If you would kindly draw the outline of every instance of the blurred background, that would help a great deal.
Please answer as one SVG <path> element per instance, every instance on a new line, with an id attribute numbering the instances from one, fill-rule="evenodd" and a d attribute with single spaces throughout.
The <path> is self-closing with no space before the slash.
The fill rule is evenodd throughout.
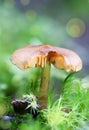
<path id="1" fill-rule="evenodd" d="M 22 93 L 29 92 L 30 90 L 28 92 L 29 85 L 33 85 L 34 86 L 38 84 L 39 86 L 39 82 L 36 82 L 38 77 L 34 74 L 39 72 L 37 71 L 39 70 L 34 70 L 32 69 L 28 71 L 28 70 L 23 72 L 17 68 L 11 63 L 10 58 L 10 57 L 15 50 L 28 44 L 34 44 L 32 45 L 40 44 L 44 44 L 46 43 L 55 45 L 66 48 L 71 49 L 79 54 L 83 61 L 83 68 L 81 72 L 79 72 L 80 78 L 83 77 L 88 76 L 89 70 L 89 16 L 89 0 L 0 0 L 0 97 L 2 97 L 0 100 L 0 104 L 1 104 L 5 101 L 4 105 L 7 106 L 6 100 L 4 100 L 6 96 L 11 96 L 13 99 L 14 95 L 16 96 L 21 96 Z M 55 78 L 60 78 L 58 77 L 64 78 L 63 74 L 60 70 L 54 69 L 53 68 L 52 75 Z M 1 115 L 5 114 L 8 110 L 3 110 L 3 107 L 0 106 L 0 113 Z M 34 84 L 32 79 L 34 79 Z M 22 87 L 25 86 L 27 87 Z"/>
<path id="2" fill-rule="evenodd" d="M 14 50 L 28 44 L 43 44 L 47 43 L 52 44 L 71 49 L 78 53 L 82 59 L 84 65 L 83 70 L 83 74 L 88 74 L 89 70 L 89 63 L 88 56 L 89 44 L 88 46 L 89 38 L 89 0 L 39 0 L 0 0 L 0 59 L 1 63 L 0 67 L 5 65 L 8 63 L 4 63 L 2 62 L 6 62 L 6 58 L 8 61 L 8 56 L 11 55 Z M 1 68 L 0 71 L 2 70 Z"/>
<path id="3" fill-rule="evenodd" d="M 12 99 L 20 97 L 24 94 L 28 93 L 32 91 L 35 95 L 39 90 L 39 86 L 40 82 L 40 73 L 38 69 L 32 69 L 24 71 L 19 70 L 18 68 L 11 63 L 10 58 L 10 57 L 15 50 L 29 44 L 35 45 L 40 44 L 51 44 L 70 49 L 78 53 L 82 59 L 83 61 L 83 67 L 82 71 L 78 72 L 77 75 L 80 79 L 83 78 L 88 77 L 87 81 L 88 79 L 89 81 L 89 57 L 89 4 L 89 0 L 0 0 L 0 117 L 7 114 L 8 112 L 11 116 L 11 114 L 13 110 L 11 104 Z M 65 72 L 52 67 L 51 72 L 51 83 L 54 90 L 55 87 L 55 93 L 60 91 L 60 85 L 66 76 Z M 5 123 L 0 121 L 0 128 L 7 129 L 6 128 L 10 129 L 10 122 L 9 125 L 5 125 Z"/>

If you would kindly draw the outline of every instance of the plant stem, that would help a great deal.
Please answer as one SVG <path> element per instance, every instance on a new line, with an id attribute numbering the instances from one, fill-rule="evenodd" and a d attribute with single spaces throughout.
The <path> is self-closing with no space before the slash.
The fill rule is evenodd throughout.
<path id="1" fill-rule="evenodd" d="M 49 62 L 47 62 L 45 67 L 43 68 L 42 69 L 41 81 L 40 90 L 40 102 L 42 107 L 45 107 L 47 103 L 48 91 L 49 87 L 50 75 L 50 68 L 51 66 Z"/>

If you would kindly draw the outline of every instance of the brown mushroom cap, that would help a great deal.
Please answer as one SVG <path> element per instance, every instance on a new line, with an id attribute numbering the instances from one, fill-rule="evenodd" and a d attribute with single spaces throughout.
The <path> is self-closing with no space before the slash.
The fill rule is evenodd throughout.
<path id="1" fill-rule="evenodd" d="M 52 63 L 55 67 L 66 70 L 67 71 L 79 71 L 82 67 L 82 62 L 79 56 L 74 52 L 70 50 L 58 47 L 51 45 L 39 45 L 31 46 L 33 45 L 30 45 L 26 46 L 20 49 L 16 50 L 12 56 L 11 55 L 11 60 L 13 64 L 14 64 L 21 69 L 25 69 L 33 67 L 46 67 L 46 63 L 48 62 Z"/>

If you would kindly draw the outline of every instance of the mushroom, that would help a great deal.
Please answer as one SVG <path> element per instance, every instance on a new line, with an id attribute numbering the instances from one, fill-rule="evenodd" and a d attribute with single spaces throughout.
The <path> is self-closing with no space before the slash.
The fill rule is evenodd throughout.
<path id="1" fill-rule="evenodd" d="M 45 106 L 46 105 L 48 92 L 50 76 L 50 68 L 52 63 L 56 68 L 61 69 L 63 69 L 67 71 L 67 72 L 71 71 L 75 71 L 76 72 L 80 70 L 81 70 L 82 66 L 82 61 L 78 55 L 74 52 L 70 50 L 66 49 L 51 45 L 45 44 L 47 45 L 29 45 L 15 51 L 11 57 L 11 59 L 12 63 L 16 65 L 18 67 L 23 70 L 29 68 L 34 67 L 38 67 L 42 68 L 41 82 L 40 87 L 40 95 L 39 99 L 40 99 L 41 106 Z"/>

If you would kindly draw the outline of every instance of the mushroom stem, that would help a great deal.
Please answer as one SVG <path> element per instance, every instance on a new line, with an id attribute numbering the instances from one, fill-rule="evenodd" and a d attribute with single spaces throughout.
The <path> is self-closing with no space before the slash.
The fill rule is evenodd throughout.
<path id="1" fill-rule="evenodd" d="M 50 69 L 51 65 L 48 61 L 46 65 L 46 66 L 42 68 L 42 74 L 41 78 L 40 91 L 40 101 L 41 107 L 45 107 L 47 102 L 48 91 L 50 78 Z"/>

